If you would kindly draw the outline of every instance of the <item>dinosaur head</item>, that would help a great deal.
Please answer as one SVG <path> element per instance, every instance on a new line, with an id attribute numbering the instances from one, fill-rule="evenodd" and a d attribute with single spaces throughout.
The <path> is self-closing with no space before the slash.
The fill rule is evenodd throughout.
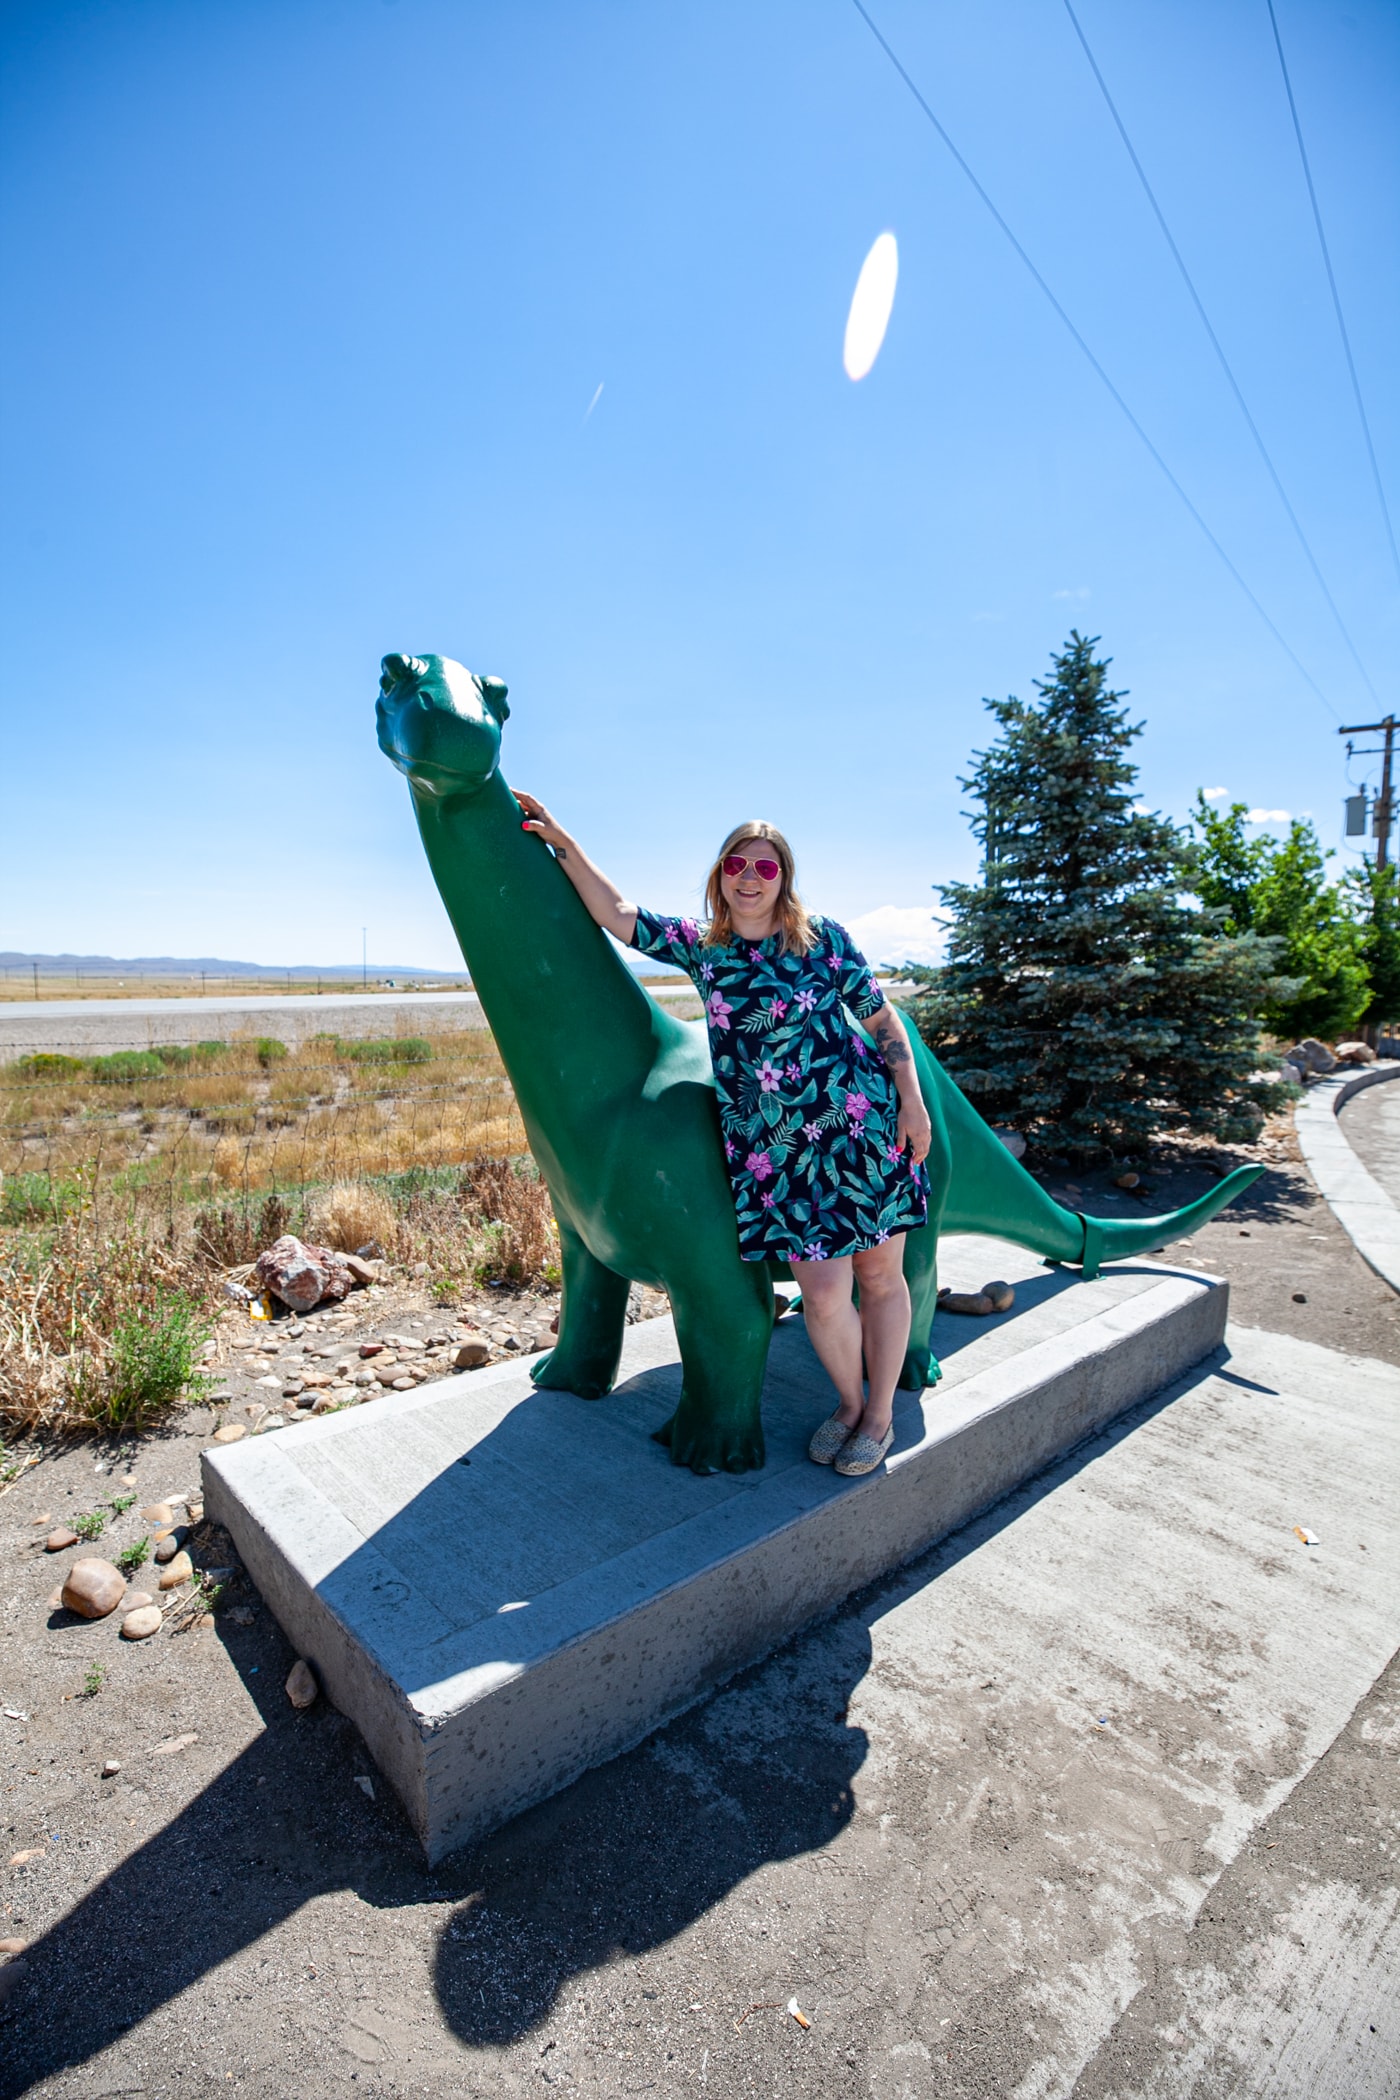
<path id="1" fill-rule="evenodd" d="M 438 796 L 475 793 L 485 785 L 497 767 L 502 727 L 508 715 L 506 684 L 498 678 L 474 674 L 451 658 L 390 654 L 384 658 L 376 711 L 379 747 L 419 792 Z"/>

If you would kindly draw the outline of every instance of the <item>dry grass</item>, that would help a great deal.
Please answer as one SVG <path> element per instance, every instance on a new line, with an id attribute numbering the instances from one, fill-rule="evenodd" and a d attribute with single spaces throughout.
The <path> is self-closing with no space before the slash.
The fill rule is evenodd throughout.
<path id="1" fill-rule="evenodd" d="M 351 1251 L 376 1241 L 392 1261 L 426 1265 L 432 1291 L 445 1302 L 470 1284 L 498 1280 L 519 1284 L 557 1275 L 558 1249 L 547 1192 L 525 1159 L 525 1135 L 490 1035 L 460 1031 L 376 1062 L 324 1038 L 290 1054 L 250 1041 L 207 1047 L 184 1067 L 145 1059 L 128 1078 L 0 1072 L 0 1421 L 18 1429 L 144 1425 L 171 1404 L 223 1278 L 287 1230 Z"/>

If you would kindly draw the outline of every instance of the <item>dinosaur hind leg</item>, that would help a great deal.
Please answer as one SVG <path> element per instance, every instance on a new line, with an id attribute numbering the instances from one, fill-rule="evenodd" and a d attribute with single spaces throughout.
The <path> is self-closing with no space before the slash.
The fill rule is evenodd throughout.
<path id="1" fill-rule="evenodd" d="M 568 1391 L 588 1399 L 601 1398 L 613 1389 L 624 1335 L 629 1280 L 604 1265 L 591 1254 L 576 1231 L 561 1217 L 559 1222 L 563 1275 L 563 1297 L 558 1344 L 535 1364 L 531 1374 L 536 1386 Z"/>

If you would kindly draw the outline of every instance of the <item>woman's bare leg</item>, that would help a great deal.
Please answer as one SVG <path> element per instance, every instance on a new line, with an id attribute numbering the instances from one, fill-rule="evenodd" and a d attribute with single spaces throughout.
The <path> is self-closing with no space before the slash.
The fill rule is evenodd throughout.
<path id="1" fill-rule="evenodd" d="M 911 1301 L 903 1270 L 903 1242 L 902 1235 L 852 1257 L 860 1294 L 859 1317 L 869 1393 L 859 1425 L 862 1432 L 881 1442 L 889 1427 L 896 1385 L 908 1345 L 911 1321 Z"/>
<path id="2" fill-rule="evenodd" d="M 837 1391 L 839 1418 L 853 1428 L 860 1419 L 864 1405 L 862 1378 L 862 1322 L 853 1300 L 852 1258 L 844 1257 L 821 1262 L 790 1262 L 792 1273 L 801 1290 L 803 1314 L 811 1343 Z"/>

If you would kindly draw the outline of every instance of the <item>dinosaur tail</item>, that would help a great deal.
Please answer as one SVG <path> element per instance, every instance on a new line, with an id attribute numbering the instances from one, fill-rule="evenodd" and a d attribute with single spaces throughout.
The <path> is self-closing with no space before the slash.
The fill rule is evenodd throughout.
<path id="1" fill-rule="evenodd" d="M 915 1055 L 931 1107 L 935 1102 L 947 1131 L 951 1155 L 951 1180 L 942 1218 L 942 1230 L 985 1233 L 1004 1238 L 1054 1259 L 1081 1264 L 1085 1279 L 1097 1276 L 1101 1264 L 1145 1252 L 1205 1224 L 1261 1175 L 1262 1166 L 1239 1168 L 1198 1200 L 1164 1216 L 1100 1221 L 1066 1209 L 1054 1201 L 1008 1151 L 922 1043 L 915 1042 Z"/>

